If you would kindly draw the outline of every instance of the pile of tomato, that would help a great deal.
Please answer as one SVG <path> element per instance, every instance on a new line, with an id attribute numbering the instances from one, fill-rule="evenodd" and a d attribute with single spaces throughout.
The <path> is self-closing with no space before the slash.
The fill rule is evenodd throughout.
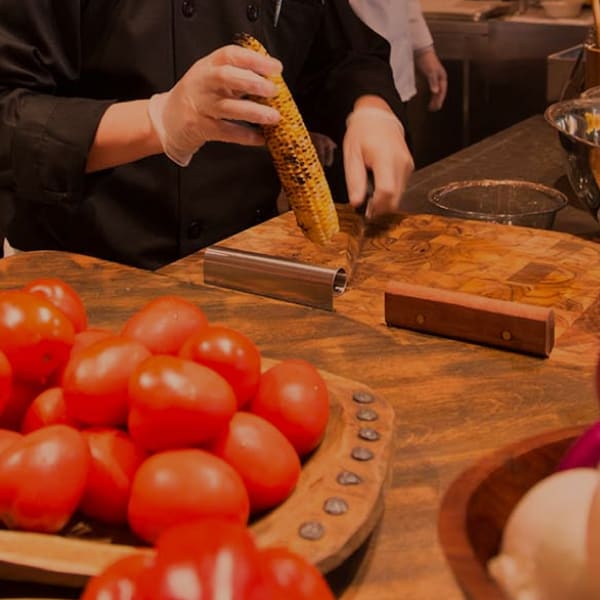
<path id="1" fill-rule="evenodd" d="M 91 327 L 83 300 L 66 281 L 44 277 L 21 288 L 0 291 L 0 519 L 7 528 L 48 533 L 60 533 L 75 515 L 131 529 L 140 539 L 157 547 L 151 559 L 138 555 L 115 566 L 109 579 L 139 590 L 136 600 L 214 597 L 155 591 L 175 580 L 172 567 L 194 556 L 193 576 L 208 590 L 202 571 L 212 565 L 212 586 L 218 573 L 221 549 L 227 548 L 228 572 L 247 592 L 222 598 L 332 597 L 315 568 L 284 549 L 258 550 L 246 526 L 250 517 L 276 507 L 290 495 L 299 480 L 302 459 L 320 444 L 330 415 L 327 385 L 313 364 L 302 360 L 284 360 L 263 371 L 260 351 L 250 339 L 237 330 L 209 322 L 201 307 L 179 296 L 160 296 L 141 307 L 115 331 Z M 313 583 L 312 596 L 282 594 L 296 577 Z M 264 590 L 277 588 L 275 573 L 287 573 L 277 595 Z M 126 600 L 134 595 L 110 595 L 102 597 Z"/>

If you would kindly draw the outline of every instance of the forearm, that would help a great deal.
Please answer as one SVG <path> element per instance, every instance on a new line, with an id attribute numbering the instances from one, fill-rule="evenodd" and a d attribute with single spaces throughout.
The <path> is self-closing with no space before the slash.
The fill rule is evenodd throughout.
<path id="1" fill-rule="evenodd" d="M 357 99 L 354 105 L 354 110 L 364 107 L 376 108 L 389 111 L 393 114 L 393 112 L 386 100 L 379 96 L 375 95 L 363 95 Z"/>
<path id="2" fill-rule="evenodd" d="M 161 144 L 151 124 L 148 114 L 148 100 L 137 100 L 128 102 L 116 103 L 110 106 L 106 111 L 99 122 L 95 137 L 87 158 L 86 169 L 88 173 L 129 163 L 162 152 Z"/>
<path id="3" fill-rule="evenodd" d="M 390 123 L 395 122 L 400 129 L 404 137 L 405 132 L 404 125 L 400 118 L 392 109 L 385 99 L 376 95 L 363 95 L 354 102 L 353 113 L 364 111 L 368 112 L 373 111 L 388 113 L 387 119 Z"/>

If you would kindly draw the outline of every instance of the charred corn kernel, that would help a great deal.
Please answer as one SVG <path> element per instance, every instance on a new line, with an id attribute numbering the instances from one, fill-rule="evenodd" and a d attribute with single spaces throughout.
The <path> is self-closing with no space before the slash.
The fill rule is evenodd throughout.
<path id="1" fill-rule="evenodd" d="M 271 78 L 278 88 L 278 96 L 271 98 L 253 98 L 257 101 L 275 108 L 279 111 L 281 118 L 277 125 L 263 127 L 264 136 L 276 170 L 283 188 L 296 218 L 297 223 L 308 239 L 319 244 L 327 243 L 339 230 L 339 221 L 329 186 L 315 148 L 295 102 L 282 76 L 278 75 Z M 266 55 L 267 51 L 260 42 L 248 34 L 238 34 L 235 41 L 240 45 Z"/>
<path id="2" fill-rule="evenodd" d="M 600 128 L 600 114 L 587 112 L 584 114 L 586 121 L 587 128 L 585 133 L 592 133 L 598 131 Z"/>

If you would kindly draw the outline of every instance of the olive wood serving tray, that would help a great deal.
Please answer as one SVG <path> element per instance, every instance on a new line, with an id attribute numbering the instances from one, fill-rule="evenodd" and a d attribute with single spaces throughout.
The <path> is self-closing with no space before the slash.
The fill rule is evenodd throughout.
<path id="1" fill-rule="evenodd" d="M 361 383 L 321 371 L 330 392 L 330 419 L 323 442 L 304 463 L 300 479 L 294 492 L 286 501 L 265 515 L 251 522 L 251 528 L 260 547 L 284 545 L 303 556 L 325 573 L 336 567 L 358 548 L 373 529 L 383 509 L 383 498 L 391 455 L 394 414 L 392 408 L 383 398 Z M 150 548 L 139 543 L 127 529 L 108 528 L 79 520 L 66 527 L 66 535 L 56 535 L 0 530 L 0 579 L 82 588 L 87 579 L 118 558 L 133 552 L 152 552 Z M 272 366 L 276 361 L 263 358 L 263 369 Z"/>
<path id="2" fill-rule="evenodd" d="M 576 426 L 543 433 L 509 445 L 493 453 L 465 471 L 454 480 L 443 497 L 439 512 L 438 525 L 439 539 L 448 563 L 465 596 L 473 600 L 505 600 L 505 596 L 487 572 L 486 564 L 499 550 L 504 527 L 511 512 L 521 498 L 533 485 L 552 473 L 567 449 L 583 431 L 582 427 Z"/>

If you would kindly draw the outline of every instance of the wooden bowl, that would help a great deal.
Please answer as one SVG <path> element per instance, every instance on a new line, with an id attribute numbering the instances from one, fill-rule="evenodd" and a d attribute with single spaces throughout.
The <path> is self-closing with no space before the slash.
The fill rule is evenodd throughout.
<path id="1" fill-rule="evenodd" d="M 384 399 L 364 384 L 321 371 L 330 392 L 330 418 L 323 442 L 305 463 L 296 489 L 286 501 L 250 525 L 259 547 L 284 545 L 306 558 L 325 573 L 336 567 L 359 547 L 373 529 L 381 514 L 391 455 L 394 420 L 394 410 Z M 0 579 L 30 582 L 57 586 L 82 587 L 89 578 L 122 556 L 136 552 L 151 552 L 150 548 L 137 545 L 129 530 L 101 526 L 87 521 L 74 521 L 63 536 L 14 531 L 0 530 Z M 264 358 L 263 368 L 268 368 L 277 362 Z"/>
<path id="2" fill-rule="evenodd" d="M 523 495 L 538 481 L 551 474 L 566 450 L 583 431 L 582 427 L 576 426 L 545 433 L 514 443 L 495 452 L 465 471 L 453 481 L 442 500 L 438 521 L 438 532 L 441 545 L 455 577 L 466 597 L 472 600 L 505 600 L 505 596 L 487 573 L 486 563 L 498 553 L 504 527 L 511 512 Z"/>

